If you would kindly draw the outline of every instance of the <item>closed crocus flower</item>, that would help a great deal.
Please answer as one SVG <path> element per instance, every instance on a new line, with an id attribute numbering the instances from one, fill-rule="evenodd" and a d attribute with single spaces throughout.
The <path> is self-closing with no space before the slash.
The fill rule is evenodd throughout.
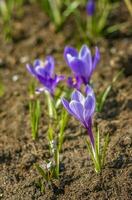
<path id="1" fill-rule="evenodd" d="M 82 123 L 83 126 L 87 129 L 89 137 L 90 137 L 91 144 L 94 146 L 94 137 L 92 131 L 92 118 L 95 111 L 95 104 L 96 106 L 95 96 L 93 91 L 91 87 L 87 85 L 86 88 L 86 97 L 83 96 L 82 93 L 77 90 L 76 90 L 72 93 L 70 102 L 69 102 L 64 98 L 62 98 L 62 103 L 66 110 L 78 120 Z"/>
<path id="2" fill-rule="evenodd" d="M 36 90 L 37 92 L 41 92 L 45 90 L 47 90 L 49 91 L 51 95 L 53 95 L 56 87 L 58 83 L 62 80 L 64 80 L 64 76 L 59 76 L 55 74 L 54 76 L 54 66 L 55 68 L 54 58 L 52 56 L 48 56 L 46 59 L 46 60 L 43 64 L 43 62 L 39 60 L 35 60 L 34 64 L 33 65 L 27 64 L 27 69 L 31 75 L 35 77 L 43 86 L 44 87 L 38 88 Z"/>
<path id="3" fill-rule="evenodd" d="M 93 0 L 88 0 L 86 7 L 86 11 L 89 16 L 92 16 L 94 14 L 95 10 L 95 1 Z"/>
<path id="4" fill-rule="evenodd" d="M 100 59 L 100 53 L 98 48 L 96 46 L 95 50 L 95 54 L 94 57 L 92 57 L 91 52 L 87 45 L 83 45 L 78 54 L 77 50 L 74 48 L 69 46 L 65 47 L 64 52 L 64 57 L 68 66 L 70 67 L 72 71 L 75 76 L 80 77 L 85 85 L 89 83 L 90 81 L 90 79 Z"/>

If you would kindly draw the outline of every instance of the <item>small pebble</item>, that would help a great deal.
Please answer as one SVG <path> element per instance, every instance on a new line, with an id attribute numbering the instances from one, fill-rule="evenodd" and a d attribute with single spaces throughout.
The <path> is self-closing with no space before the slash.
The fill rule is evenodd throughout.
<path id="1" fill-rule="evenodd" d="M 130 137 L 126 137 L 124 141 L 124 145 L 131 145 L 132 142 Z"/>
<path id="2" fill-rule="evenodd" d="M 116 47 L 115 49 L 114 47 L 110 49 L 110 51 L 113 55 L 114 54 L 117 52 Z"/>
<path id="3" fill-rule="evenodd" d="M 118 55 L 123 56 L 124 56 L 124 51 L 122 50 L 121 49 L 118 53 Z"/>
<path id="4" fill-rule="evenodd" d="M 15 82 L 19 79 L 19 76 L 17 75 L 13 75 L 12 77 L 12 81 Z"/>
<path id="5" fill-rule="evenodd" d="M 29 61 L 29 57 L 28 56 L 24 56 L 20 58 L 20 62 L 23 63 L 25 63 Z"/>
<path id="6" fill-rule="evenodd" d="M 124 155 L 119 155 L 116 160 L 113 161 L 112 167 L 118 169 L 122 168 L 125 163 L 126 158 L 125 157 Z"/>

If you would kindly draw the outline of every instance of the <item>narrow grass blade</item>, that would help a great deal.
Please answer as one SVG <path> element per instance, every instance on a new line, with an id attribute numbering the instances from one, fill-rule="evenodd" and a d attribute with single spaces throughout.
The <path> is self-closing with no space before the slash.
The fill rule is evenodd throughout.
<path id="1" fill-rule="evenodd" d="M 96 161 L 95 156 L 92 149 L 90 144 L 88 140 L 86 140 L 87 148 L 91 158 L 94 164 L 94 165 L 96 169 L 97 164 Z"/>
<path id="2" fill-rule="evenodd" d="M 49 143 L 51 140 L 52 142 L 54 138 L 54 134 L 53 129 L 51 125 L 49 125 L 48 132 L 48 137 Z"/>
<path id="3" fill-rule="evenodd" d="M 59 151 L 60 150 L 56 149 L 55 154 L 55 164 L 56 162 L 55 171 L 55 177 L 58 178 L 59 178 L 59 167 L 60 163 L 59 158 Z"/>
<path id="4" fill-rule="evenodd" d="M 66 10 L 65 10 L 63 14 L 64 20 L 76 10 L 80 4 L 80 2 L 75 1 L 71 3 L 69 4 L 71 5 L 68 5 Z"/>
<path id="5" fill-rule="evenodd" d="M 2 82 L 0 80 L 0 96 L 1 98 L 4 94 L 4 86 Z"/>
<path id="6" fill-rule="evenodd" d="M 57 115 L 55 107 L 54 101 L 49 93 L 50 92 L 45 91 L 45 93 L 47 100 L 48 110 L 50 119 L 57 119 Z"/>
<path id="7" fill-rule="evenodd" d="M 32 138 L 35 140 L 38 136 L 38 130 L 39 122 L 41 114 L 40 101 L 38 100 L 32 100 L 29 102 L 30 116 L 32 131 Z"/>
<path id="8" fill-rule="evenodd" d="M 59 142 L 59 151 L 63 150 L 62 149 L 62 147 L 64 139 L 64 133 L 68 120 L 68 113 L 64 110 L 63 110 L 60 121 L 60 127 L 59 125 L 60 129 L 58 138 Z"/>
<path id="9" fill-rule="evenodd" d="M 100 140 L 99 129 L 98 127 L 96 131 L 95 144 L 95 152 L 96 160 L 99 166 L 100 166 Z"/>
<path id="10" fill-rule="evenodd" d="M 104 140 L 104 144 L 102 153 L 101 164 L 102 168 L 104 165 L 104 164 L 106 156 L 107 149 L 109 142 L 109 134 L 107 134 Z"/>
<path id="11" fill-rule="evenodd" d="M 55 21 L 56 26 L 60 26 L 62 21 L 61 19 L 62 19 L 60 12 L 60 10 L 57 4 L 56 0 L 48 0 L 49 2 L 49 3 L 53 17 L 54 23 Z"/>
<path id="12" fill-rule="evenodd" d="M 99 96 L 98 98 L 97 96 L 97 111 L 100 112 L 102 111 L 103 107 L 108 96 L 114 84 L 122 74 L 124 70 L 120 70 L 122 71 L 118 71 L 120 72 L 118 73 L 117 74 L 113 79 L 112 82 Z"/>
<path id="13" fill-rule="evenodd" d="M 132 16 L 132 4 L 130 0 L 124 0 L 128 9 L 131 16 Z"/>
<path id="14" fill-rule="evenodd" d="M 48 181 L 47 176 L 45 172 L 41 166 L 40 168 L 40 165 L 36 163 L 35 166 L 39 174 L 47 181 Z"/>

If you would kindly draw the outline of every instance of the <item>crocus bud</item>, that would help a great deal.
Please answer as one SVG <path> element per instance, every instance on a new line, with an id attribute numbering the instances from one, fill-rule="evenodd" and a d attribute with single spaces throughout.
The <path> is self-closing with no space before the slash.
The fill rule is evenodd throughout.
<path id="1" fill-rule="evenodd" d="M 94 14 L 95 10 L 95 1 L 93 0 L 88 0 L 88 2 L 86 6 L 86 11 L 89 16 L 92 16 Z"/>

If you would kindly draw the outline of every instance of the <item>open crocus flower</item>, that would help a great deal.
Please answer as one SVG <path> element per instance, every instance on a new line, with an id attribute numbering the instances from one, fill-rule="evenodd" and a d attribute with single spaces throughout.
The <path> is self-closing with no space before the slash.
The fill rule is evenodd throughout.
<path id="1" fill-rule="evenodd" d="M 95 100 L 95 96 L 93 91 L 91 87 L 87 85 L 86 88 L 86 97 L 83 96 L 80 92 L 76 90 L 72 93 L 71 97 L 71 101 L 69 103 L 66 99 L 62 98 L 62 103 L 66 110 L 78 120 L 80 121 L 87 130 L 90 138 L 91 143 L 94 147 L 94 137 L 92 131 L 92 117 L 94 113 L 95 109 L 95 104 L 96 104 Z"/>
<path id="2" fill-rule="evenodd" d="M 53 95 L 56 87 L 59 82 L 59 81 L 64 80 L 64 76 L 59 76 L 55 74 L 54 76 L 54 65 L 55 67 L 54 58 L 52 56 L 48 56 L 46 59 L 45 63 L 43 63 L 43 62 L 39 60 L 35 60 L 34 64 L 33 65 L 27 64 L 26 66 L 30 74 L 39 80 L 39 82 L 45 87 L 43 87 L 36 89 L 37 92 L 41 92 L 45 90 L 45 89 L 49 91 L 51 95 Z"/>
<path id="3" fill-rule="evenodd" d="M 88 2 L 86 6 L 86 10 L 88 15 L 91 16 L 94 14 L 95 10 L 95 1 L 93 0 L 88 0 Z"/>
<path id="4" fill-rule="evenodd" d="M 78 90 L 80 90 L 82 83 L 82 81 L 80 77 L 76 76 L 74 77 L 68 77 L 67 83 L 70 88 L 74 88 Z"/>
<path id="5" fill-rule="evenodd" d="M 86 46 L 88 45 L 83 45 L 79 53 L 77 52 L 75 48 L 67 46 L 64 50 L 64 57 L 68 65 L 71 69 L 75 75 L 76 76 L 80 77 L 85 85 L 89 83 L 91 77 L 94 70 L 95 70 L 96 66 L 98 63 L 100 59 L 100 53 L 98 48 L 96 46 L 95 51 L 95 55 L 96 56 L 92 57 L 90 49 Z"/>

